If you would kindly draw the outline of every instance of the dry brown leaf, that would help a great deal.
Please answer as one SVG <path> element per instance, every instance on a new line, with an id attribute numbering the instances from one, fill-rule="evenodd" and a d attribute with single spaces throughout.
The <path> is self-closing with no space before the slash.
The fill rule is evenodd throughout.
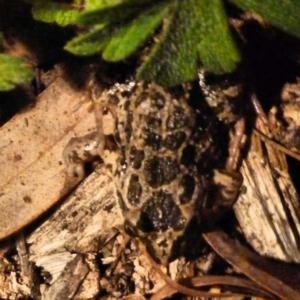
<path id="1" fill-rule="evenodd" d="M 64 195 L 68 192 L 71 186 L 67 183 L 64 165 L 62 161 L 62 152 L 71 137 L 83 135 L 96 129 L 93 112 L 91 111 L 87 93 L 83 91 L 78 91 L 73 88 L 62 78 L 58 78 L 55 82 L 46 89 L 37 99 L 36 105 L 16 115 L 0 129 L 0 147 L 1 151 L 0 160 L 1 171 L 0 178 L 1 185 L 0 214 L 1 225 L 0 230 L 0 239 L 7 237 L 24 227 L 44 213 Z"/>

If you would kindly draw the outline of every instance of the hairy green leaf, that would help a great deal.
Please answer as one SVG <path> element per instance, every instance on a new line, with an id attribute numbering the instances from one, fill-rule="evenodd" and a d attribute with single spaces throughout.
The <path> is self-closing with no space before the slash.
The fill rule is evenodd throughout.
<path id="1" fill-rule="evenodd" d="M 263 18 L 270 23 L 275 26 L 290 34 L 300 37 L 300 0 L 263 0 L 265 1 L 257 0 L 229 0 L 233 3 L 245 10 L 259 14 Z"/>
<path id="2" fill-rule="evenodd" d="M 19 58 L 13 57 L 6 54 L 0 54 L 0 90 L 5 91 L 12 89 L 15 85 L 29 82 L 33 77 L 34 74 L 32 69 L 23 61 Z"/>
<path id="3" fill-rule="evenodd" d="M 167 3 L 163 3 L 149 9 L 132 21 L 120 28 L 112 38 L 108 45 L 104 50 L 103 54 L 103 58 L 109 61 L 118 61 L 126 58 L 134 52 L 158 26 L 167 12 L 169 7 Z"/>
<path id="4" fill-rule="evenodd" d="M 91 32 L 75 38 L 66 45 L 65 49 L 77 55 L 90 55 L 103 50 L 103 58 L 109 61 L 118 61 L 126 58 L 133 53 L 158 26 L 165 16 L 164 26 L 158 42 L 154 47 L 138 71 L 138 78 L 150 81 L 153 80 L 162 85 L 174 85 L 180 82 L 194 79 L 197 74 L 197 69 L 200 61 L 211 71 L 218 73 L 230 72 L 235 68 L 240 58 L 229 31 L 226 17 L 221 0 L 188 0 L 184 1 L 170 0 L 161 1 L 139 0 L 125 0 L 119 2 L 115 0 L 103 0 L 97 4 L 99 8 L 84 13 L 79 16 L 78 21 L 84 24 L 106 24 Z M 94 0 L 89 4 L 96 6 Z"/>
<path id="5" fill-rule="evenodd" d="M 200 28 L 201 32 L 199 38 L 199 42 L 197 45 L 201 62 L 209 70 L 215 73 L 227 73 L 233 71 L 240 60 L 239 53 L 233 40 L 228 27 L 227 18 L 221 0 L 202 0 L 198 2 L 198 7 L 197 11 L 200 22 Z"/>
<path id="6" fill-rule="evenodd" d="M 133 0 L 85 0 L 85 10 L 87 11 L 96 10 L 100 10 L 108 8 L 113 8 L 111 7 L 117 6 L 121 4 L 125 4 L 132 1 Z"/>
<path id="7" fill-rule="evenodd" d="M 65 45 L 64 49 L 76 55 L 92 55 L 98 52 L 103 50 L 110 40 L 112 35 L 117 29 L 115 26 L 107 26 L 103 25 L 96 27 L 98 28 L 89 33 L 82 34 L 76 37 L 71 40 Z"/>
<path id="8" fill-rule="evenodd" d="M 80 15 L 77 20 L 80 23 L 84 25 L 93 25 L 111 22 L 114 23 L 120 22 L 124 22 L 124 20 L 128 20 L 133 18 L 139 13 L 144 11 L 149 6 L 155 5 L 155 1 L 147 0 L 129 0 L 123 1 L 117 5 L 113 5 L 113 3 L 110 5 L 104 5 L 96 10 L 88 11 Z"/>
<path id="9" fill-rule="evenodd" d="M 76 55 L 92 55 L 100 51 L 104 50 L 103 55 L 104 58 L 110 61 L 116 61 L 124 59 L 134 52 L 140 44 L 144 42 L 145 40 L 159 24 L 166 13 L 168 8 L 168 4 L 163 2 L 162 4 L 155 6 L 149 8 L 130 22 L 126 23 L 110 23 L 107 25 L 98 25 L 95 29 L 88 33 L 84 33 L 68 42 L 65 47 L 66 50 L 71 52 Z"/>
<path id="10" fill-rule="evenodd" d="M 166 19 L 164 28 L 158 44 L 154 48 L 152 52 L 138 71 L 137 78 L 149 81 L 154 80 L 159 84 L 163 86 L 168 86 L 175 85 L 183 81 L 194 79 L 197 73 L 197 45 L 200 34 L 199 26 L 200 26 L 196 11 L 198 10 L 199 0 L 174 1 L 169 15 Z"/>
<path id="11" fill-rule="evenodd" d="M 78 8 L 76 8 L 76 3 L 72 6 L 71 4 L 54 2 L 48 1 L 42 1 L 34 1 L 34 6 L 33 4 L 32 11 L 33 17 L 37 20 L 50 23 L 55 22 L 60 26 L 64 26 L 68 25 L 72 23 L 77 19 L 80 12 Z"/>
<path id="12" fill-rule="evenodd" d="M 229 29 L 227 17 L 223 5 L 223 0 L 85 0 L 85 11 L 80 13 L 69 4 L 58 2 L 51 2 L 44 0 L 27 0 L 33 2 L 33 12 L 35 17 L 48 22 L 56 22 L 62 25 L 70 24 L 77 17 L 76 22 L 85 25 L 91 25 L 95 27 L 88 33 L 84 33 L 68 42 L 65 49 L 77 55 L 91 55 L 101 51 L 104 59 L 111 61 L 117 61 L 127 58 L 144 42 L 159 25 L 164 17 L 162 29 L 158 41 L 150 51 L 149 56 L 144 58 L 144 62 L 137 72 L 137 77 L 144 80 L 153 81 L 165 86 L 173 85 L 195 78 L 200 62 L 210 71 L 221 74 L 233 71 L 240 60 L 240 55 Z M 290 33 L 300 37 L 300 0 L 229 0 L 233 3 L 246 10 L 260 14 L 264 18 L 272 24 Z M 73 4 L 80 4 L 82 0 L 74 0 Z"/>

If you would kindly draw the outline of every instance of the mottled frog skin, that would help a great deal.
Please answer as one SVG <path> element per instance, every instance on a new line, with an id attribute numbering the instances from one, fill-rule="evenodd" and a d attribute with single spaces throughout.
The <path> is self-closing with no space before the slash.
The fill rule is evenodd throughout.
<path id="1" fill-rule="evenodd" d="M 192 107 L 189 102 L 190 96 L 188 88 L 165 89 L 152 83 L 139 82 L 135 83 L 130 82 L 130 86 L 121 85 L 103 93 L 98 101 L 105 105 L 105 102 L 118 103 L 114 112 L 116 121 L 115 134 L 115 139 L 118 146 L 118 153 L 112 155 L 107 151 L 102 155 L 104 162 L 109 162 L 116 188 L 116 196 L 125 221 L 125 227 L 130 234 L 140 239 L 146 246 L 150 254 L 157 260 L 165 264 L 174 258 L 180 251 L 182 241 L 185 237 L 185 232 L 192 219 L 196 220 L 195 224 L 200 224 L 204 212 L 207 199 L 207 192 L 215 183 L 216 194 L 225 201 L 234 202 L 241 183 L 241 178 L 216 169 L 220 159 L 218 144 L 216 140 L 217 132 L 214 128 L 214 122 L 200 106 Z M 94 144 L 89 141 L 85 146 Z"/>

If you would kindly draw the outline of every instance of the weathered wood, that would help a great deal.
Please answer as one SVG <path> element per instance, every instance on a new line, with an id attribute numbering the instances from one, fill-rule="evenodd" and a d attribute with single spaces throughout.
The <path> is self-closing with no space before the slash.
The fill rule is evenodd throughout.
<path id="1" fill-rule="evenodd" d="M 42 267 L 44 272 L 50 273 L 52 278 L 50 284 L 53 284 L 58 278 L 68 262 L 72 261 L 74 257 L 74 253 L 97 253 L 103 246 L 123 225 L 123 220 L 115 203 L 114 193 L 113 189 L 114 185 L 112 180 L 106 173 L 104 168 L 100 165 L 77 189 L 72 196 L 67 199 L 50 218 L 31 234 L 27 241 L 31 245 L 29 249 L 30 253 L 30 260 L 34 262 L 37 266 Z"/>
<path id="2" fill-rule="evenodd" d="M 234 208 L 238 220 L 246 239 L 259 254 L 288 262 L 293 262 L 300 263 L 300 258 L 299 244 L 300 238 L 300 217 L 299 213 L 300 209 L 299 197 L 288 173 L 286 160 L 284 154 L 276 151 L 273 147 L 264 148 L 260 143 L 259 139 L 253 137 L 250 149 L 245 160 L 243 161 L 241 170 L 244 180 L 244 184 L 246 188 L 246 192 L 241 194 Z"/>

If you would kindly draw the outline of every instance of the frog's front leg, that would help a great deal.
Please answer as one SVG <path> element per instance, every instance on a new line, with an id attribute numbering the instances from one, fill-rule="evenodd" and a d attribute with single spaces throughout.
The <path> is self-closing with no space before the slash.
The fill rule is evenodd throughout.
<path id="1" fill-rule="evenodd" d="M 245 123 L 244 119 L 240 119 L 240 120 L 236 122 L 235 131 L 231 139 L 229 150 L 229 156 L 226 165 L 226 169 L 214 169 L 211 177 L 208 181 L 208 190 L 207 197 L 205 205 L 205 214 L 208 219 L 212 217 L 220 216 L 234 205 L 237 200 L 242 187 L 243 178 L 240 172 L 236 171 L 239 163 L 240 155 L 240 151 L 244 143 L 244 137 Z"/>
<path id="2" fill-rule="evenodd" d="M 96 131 L 81 137 L 75 137 L 70 140 L 64 149 L 63 154 L 63 159 L 66 166 L 66 170 L 67 176 L 71 178 L 75 177 L 79 179 L 83 179 L 85 175 L 85 164 L 93 161 L 97 157 L 103 157 L 104 149 L 106 142 L 105 136 L 103 130 L 103 106 L 101 103 L 94 101 L 94 109 L 96 125 Z"/>
<path id="3" fill-rule="evenodd" d="M 210 208 L 213 214 L 218 214 L 222 215 L 226 211 L 231 208 L 237 200 L 242 186 L 243 178 L 240 172 L 235 171 L 219 170 L 217 169 L 213 171 L 212 185 L 214 186 L 213 190 L 215 191 L 214 199 Z"/>
<path id="4" fill-rule="evenodd" d="M 63 159 L 66 166 L 66 170 L 67 176 L 71 178 L 75 177 L 79 179 L 83 179 L 85 175 L 85 164 L 90 162 L 94 160 L 99 154 L 98 148 L 100 141 L 99 141 L 97 132 L 93 132 L 81 137 L 75 137 L 71 139 L 66 146 L 63 151 Z M 104 141 L 100 142 L 104 143 Z"/>

